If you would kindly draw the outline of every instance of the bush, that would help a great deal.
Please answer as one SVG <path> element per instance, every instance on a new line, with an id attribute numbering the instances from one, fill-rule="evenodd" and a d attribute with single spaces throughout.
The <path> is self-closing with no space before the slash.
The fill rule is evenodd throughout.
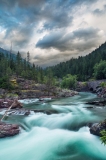
<path id="1" fill-rule="evenodd" d="M 5 77 L 0 78 L 0 88 L 12 90 L 10 89 L 14 89 L 14 88 L 11 84 L 9 80 L 8 76 L 3 76 Z"/>
<path id="2" fill-rule="evenodd" d="M 77 80 L 77 76 L 75 75 L 73 76 L 69 74 L 68 75 L 64 77 L 61 83 L 61 87 L 64 88 L 75 88 L 76 86 Z"/>
<path id="3" fill-rule="evenodd" d="M 102 130 L 104 131 L 101 131 L 101 136 L 102 134 L 101 138 L 102 144 L 103 142 L 106 146 L 106 130 Z"/>
<path id="4" fill-rule="evenodd" d="M 106 61 L 102 61 L 101 59 L 100 63 L 97 63 L 94 67 L 94 73 L 93 73 L 95 78 L 98 79 L 105 79 L 106 77 Z"/>
<path id="5" fill-rule="evenodd" d="M 99 85 L 102 87 L 106 87 L 106 82 L 103 82 Z"/>

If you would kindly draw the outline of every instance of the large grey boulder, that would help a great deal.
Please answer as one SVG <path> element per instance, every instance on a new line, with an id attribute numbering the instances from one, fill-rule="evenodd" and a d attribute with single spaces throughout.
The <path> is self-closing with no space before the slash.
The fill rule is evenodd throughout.
<path id="1" fill-rule="evenodd" d="M 103 122 L 99 123 L 95 123 L 91 125 L 90 129 L 90 133 L 98 136 L 101 136 L 101 131 L 106 130 L 106 118 Z"/>
<path id="2" fill-rule="evenodd" d="M 15 124 L 7 124 L 0 122 L 0 138 L 8 137 L 13 136 L 19 134 L 19 126 Z"/>

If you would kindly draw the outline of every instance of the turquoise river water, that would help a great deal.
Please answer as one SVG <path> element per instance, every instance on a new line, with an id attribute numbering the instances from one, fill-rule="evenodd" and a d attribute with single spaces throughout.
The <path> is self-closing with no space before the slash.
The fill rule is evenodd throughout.
<path id="1" fill-rule="evenodd" d="M 33 110 L 29 116 L 13 115 L 15 116 L 8 116 L 5 121 L 12 123 L 16 123 L 20 124 L 21 128 L 20 134 L 16 136 L 7 138 L 0 138 L 0 160 L 106 160 L 106 146 L 102 145 L 99 137 L 90 134 L 89 129 L 86 124 L 90 122 L 97 122 L 102 120 L 106 118 L 106 108 L 102 109 L 103 108 L 86 109 L 90 106 L 84 103 L 88 101 L 95 99 L 97 95 L 90 93 L 85 93 L 83 92 L 78 95 L 73 97 L 60 99 L 59 100 L 51 101 L 44 103 L 38 104 L 37 99 L 27 100 L 23 100 L 24 107 L 32 109 L 37 109 L 54 110 L 58 112 L 58 114 L 53 114 L 49 115 L 42 113 L 34 113 Z"/>

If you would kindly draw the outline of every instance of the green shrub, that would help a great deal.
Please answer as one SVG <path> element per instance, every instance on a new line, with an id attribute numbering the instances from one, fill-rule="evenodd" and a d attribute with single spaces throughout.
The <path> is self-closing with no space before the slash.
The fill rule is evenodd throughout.
<path id="1" fill-rule="evenodd" d="M 10 89 L 14 89 L 14 88 L 11 84 L 9 80 L 8 76 L 3 76 L 5 77 L 0 78 L 0 88 L 12 90 Z"/>
<path id="2" fill-rule="evenodd" d="M 101 139 L 102 143 L 104 143 L 105 146 L 106 144 L 106 130 L 102 130 L 104 131 L 101 131 L 101 135 L 102 135 L 100 139 Z"/>
<path id="3" fill-rule="evenodd" d="M 77 76 L 75 75 L 73 76 L 69 74 L 67 75 L 63 78 L 63 79 L 61 83 L 61 87 L 64 88 L 75 88 L 76 86 L 77 80 Z"/>
<path id="4" fill-rule="evenodd" d="M 99 85 L 102 87 L 106 87 L 106 82 L 103 82 Z"/>
<path id="5" fill-rule="evenodd" d="M 93 73 L 95 78 L 98 79 L 105 79 L 106 77 L 106 61 L 104 60 L 103 62 L 101 59 L 100 63 L 97 63 L 94 67 L 94 73 Z"/>

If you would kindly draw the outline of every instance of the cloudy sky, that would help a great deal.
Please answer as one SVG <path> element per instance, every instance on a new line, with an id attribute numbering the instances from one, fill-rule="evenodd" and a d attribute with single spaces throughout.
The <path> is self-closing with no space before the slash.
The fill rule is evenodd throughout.
<path id="1" fill-rule="evenodd" d="M 19 50 L 22 54 L 24 58 L 29 50 L 31 58 L 31 62 L 43 66 L 54 65 L 62 61 L 68 60 L 72 57 L 77 57 L 80 55 L 85 55 L 89 53 L 100 45 L 106 41 L 106 0 L 0 0 L 0 47 L 9 50 L 12 41 L 12 46 L 14 51 L 16 52 Z"/>

